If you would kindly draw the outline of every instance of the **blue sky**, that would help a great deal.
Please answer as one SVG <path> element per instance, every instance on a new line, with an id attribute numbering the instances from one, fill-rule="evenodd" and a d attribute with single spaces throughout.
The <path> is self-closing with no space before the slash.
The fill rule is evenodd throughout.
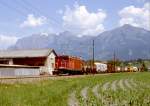
<path id="1" fill-rule="evenodd" d="M 147 14 L 145 16 L 145 14 L 149 8 L 147 10 L 146 4 L 148 4 L 149 0 L 75 0 L 53 0 L 55 1 L 49 0 L 0 0 L 0 40 L 1 38 L 0 42 L 1 46 L 5 41 L 3 40 L 11 39 L 9 38 L 16 39 L 13 37 L 19 38 L 26 36 L 27 36 L 38 33 L 56 33 L 60 32 L 64 30 L 68 30 L 73 32 L 77 35 L 81 36 L 82 35 L 95 35 L 100 33 L 106 30 L 109 30 L 124 24 L 129 24 L 147 29 L 148 29 L 146 25 L 144 24 L 148 23 L 148 19 Z M 144 20 L 146 23 L 142 23 Z"/>

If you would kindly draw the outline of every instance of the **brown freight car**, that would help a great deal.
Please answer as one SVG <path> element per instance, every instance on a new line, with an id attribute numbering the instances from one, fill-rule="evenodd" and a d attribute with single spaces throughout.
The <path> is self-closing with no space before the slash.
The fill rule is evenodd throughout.
<path id="1" fill-rule="evenodd" d="M 55 60 L 56 60 L 55 65 L 55 72 L 54 70 L 55 73 L 53 74 L 83 74 L 82 67 L 83 69 L 83 60 L 80 59 L 80 58 L 72 56 L 64 55 L 59 55 L 61 56 L 57 56 Z"/>
<path id="2" fill-rule="evenodd" d="M 110 73 L 115 73 L 116 72 L 116 68 L 114 64 L 112 63 L 107 63 L 107 72 Z"/>

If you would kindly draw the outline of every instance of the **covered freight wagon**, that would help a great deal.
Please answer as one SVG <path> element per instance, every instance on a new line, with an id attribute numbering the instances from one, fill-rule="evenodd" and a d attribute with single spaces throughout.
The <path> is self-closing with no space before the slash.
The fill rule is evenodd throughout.
<path id="1" fill-rule="evenodd" d="M 96 67 L 96 71 L 100 73 L 108 71 L 107 70 L 107 64 L 97 62 L 95 63 L 94 63 Z"/>

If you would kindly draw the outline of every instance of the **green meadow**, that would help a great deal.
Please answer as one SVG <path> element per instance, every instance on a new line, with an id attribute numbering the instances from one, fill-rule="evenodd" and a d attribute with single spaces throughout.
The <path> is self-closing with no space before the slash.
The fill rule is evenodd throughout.
<path id="1" fill-rule="evenodd" d="M 150 106 L 150 73 L 148 72 L 136 72 L 132 73 L 122 73 L 106 74 L 90 75 L 70 77 L 59 77 L 52 79 L 53 78 L 48 78 L 43 80 L 30 82 L 28 83 L 24 83 L 18 82 L 14 84 L 0 84 L 0 106 Z"/>

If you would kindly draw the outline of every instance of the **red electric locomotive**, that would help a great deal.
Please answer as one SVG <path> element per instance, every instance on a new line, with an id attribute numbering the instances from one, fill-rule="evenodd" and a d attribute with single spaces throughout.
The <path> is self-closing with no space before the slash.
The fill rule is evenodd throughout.
<path id="1" fill-rule="evenodd" d="M 55 74 L 73 74 L 71 75 L 76 74 L 83 74 L 82 67 L 83 69 L 83 64 L 84 64 L 83 60 L 80 59 L 80 58 L 72 56 L 64 55 L 60 55 L 62 56 L 57 56 L 55 60 L 56 61 L 55 64 Z"/>

